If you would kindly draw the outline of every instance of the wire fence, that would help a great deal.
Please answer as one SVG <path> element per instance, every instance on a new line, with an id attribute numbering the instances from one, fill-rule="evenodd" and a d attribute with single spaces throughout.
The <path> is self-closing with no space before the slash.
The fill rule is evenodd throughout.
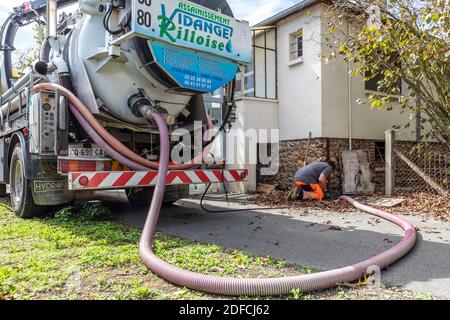
<path id="1" fill-rule="evenodd" d="M 393 156 L 395 165 L 395 191 L 401 191 L 422 192 L 437 193 L 443 195 L 450 193 L 450 153 L 448 149 L 444 144 L 432 142 L 421 142 L 417 143 L 402 141 L 395 141 L 393 147 Z"/>

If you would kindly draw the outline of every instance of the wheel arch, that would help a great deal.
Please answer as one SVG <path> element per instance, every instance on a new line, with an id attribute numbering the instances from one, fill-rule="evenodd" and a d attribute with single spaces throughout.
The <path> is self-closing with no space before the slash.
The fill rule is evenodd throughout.
<path id="1" fill-rule="evenodd" d="M 30 158 L 28 150 L 28 145 L 24 136 L 22 132 L 16 132 L 12 134 L 10 140 L 9 145 L 7 149 L 7 159 L 8 159 L 6 169 L 7 174 L 4 176 L 8 178 L 8 184 L 9 182 L 9 174 L 12 155 L 16 146 L 20 144 L 23 153 L 25 177 L 27 179 L 31 179 L 30 162 Z"/>

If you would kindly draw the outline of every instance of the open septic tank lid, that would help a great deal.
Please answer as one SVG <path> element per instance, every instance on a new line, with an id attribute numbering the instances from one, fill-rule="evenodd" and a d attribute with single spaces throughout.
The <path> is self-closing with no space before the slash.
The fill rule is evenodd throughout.
<path id="1" fill-rule="evenodd" d="M 248 22 L 234 19 L 230 8 L 227 2 L 219 0 L 198 1 L 132 0 L 132 24 L 130 33 L 120 37 L 117 41 L 127 40 L 134 37 L 140 53 L 140 57 L 151 73 L 173 90 L 203 92 L 211 92 L 221 87 L 232 80 L 238 71 L 239 64 L 249 64 L 252 60 L 251 30 Z"/>

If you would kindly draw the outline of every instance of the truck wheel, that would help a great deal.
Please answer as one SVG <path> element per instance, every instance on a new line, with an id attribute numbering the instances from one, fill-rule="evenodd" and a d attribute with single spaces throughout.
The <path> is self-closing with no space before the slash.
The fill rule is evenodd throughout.
<path id="1" fill-rule="evenodd" d="M 130 189 L 126 189 L 126 194 L 130 204 L 135 207 L 146 207 L 150 206 L 152 198 L 153 198 L 154 188 L 128 188 Z"/>
<path id="2" fill-rule="evenodd" d="M 43 215 L 46 211 L 46 207 L 36 205 L 32 196 L 31 183 L 25 176 L 25 167 L 22 149 L 20 145 L 17 145 L 13 152 L 10 164 L 10 196 L 12 209 L 14 210 L 15 214 L 21 218 L 27 219 Z"/>

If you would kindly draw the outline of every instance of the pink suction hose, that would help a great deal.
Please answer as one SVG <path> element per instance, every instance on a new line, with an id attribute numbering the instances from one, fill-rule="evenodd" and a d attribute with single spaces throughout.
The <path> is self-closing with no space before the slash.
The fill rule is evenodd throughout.
<path id="1" fill-rule="evenodd" d="M 350 282 L 361 278 L 373 266 L 377 266 L 380 270 L 395 262 L 408 253 L 414 246 L 416 239 L 416 233 L 413 225 L 402 219 L 386 212 L 363 205 L 348 197 L 341 197 L 341 199 L 349 202 L 357 208 L 396 224 L 405 231 L 405 235 L 401 242 L 394 247 L 376 256 L 362 262 L 343 268 L 312 274 L 280 278 L 250 279 L 225 278 L 200 274 L 184 270 L 166 263 L 153 253 L 153 242 L 160 211 L 166 183 L 167 171 L 167 166 L 169 159 L 169 147 L 167 127 L 160 115 L 154 114 L 153 119 L 157 124 L 160 131 L 160 167 L 158 173 L 157 184 L 148 216 L 144 228 L 140 244 L 140 252 L 143 263 L 154 273 L 169 281 L 178 285 L 192 289 L 215 294 L 235 296 L 239 295 L 260 296 L 273 296 L 290 293 L 294 289 L 298 289 L 302 292 L 314 291 L 329 288 L 345 282 Z"/>
<path id="2" fill-rule="evenodd" d="M 60 85 L 53 83 L 40 83 L 33 87 L 34 92 L 37 92 L 45 90 L 55 91 L 57 90 L 65 94 L 68 98 L 71 104 L 71 110 L 76 109 L 79 115 L 83 117 L 80 124 L 84 127 L 89 125 L 88 134 L 90 133 L 94 136 L 90 136 L 94 141 L 100 141 L 100 137 L 104 143 L 100 144 L 108 144 L 110 148 L 106 148 L 105 150 L 114 150 L 115 155 L 119 154 L 123 155 L 119 158 L 124 161 L 123 164 L 128 163 L 135 163 L 129 168 L 135 168 L 139 167 L 149 169 L 159 169 L 159 163 L 145 159 L 132 151 L 116 138 L 109 133 L 97 120 L 83 103 L 68 89 Z M 169 170 L 187 170 L 202 163 L 204 158 L 208 155 L 211 145 L 204 149 L 189 162 L 182 164 L 169 164 Z M 212 128 L 212 122 L 208 117 L 208 126 L 210 131 Z M 114 158 L 113 154 L 107 154 Z M 78 116 L 74 114 L 78 121 Z"/>
<path id="3" fill-rule="evenodd" d="M 104 150 L 106 154 L 123 165 L 127 166 L 133 170 L 140 171 L 147 171 L 148 168 L 137 163 L 125 157 L 118 152 L 102 139 L 100 135 L 95 131 L 83 117 L 80 113 L 77 108 L 70 104 L 69 108 L 72 113 L 78 122 L 88 135 L 96 144 Z"/>
<path id="4" fill-rule="evenodd" d="M 345 282 L 350 282 L 361 278 L 373 266 L 383 269 L 406 255 L 414 246 L 416 239 L 416 232 L 414 226 L 401 218 L 380 210 L 361 204 L 346 196 L 340 198 L 350 203 L 357 208 L 396 224 L 402 228 L 405 232 L 404 238 L 395 246 L 380 254 L 362 262 L 349 266 L 333 270 L 318 273 L 280 278 L 250 279 L 225 278 L 200 274 L 184 270 L 166 263 L 155 255 L 153 251 L 153 243 L 166 185 L 166 180 L 169 167 L 169 157 L 170 149 L 168 128 L 161 115 L 154 113 L 151 118 L 157 125 L 160 132 L 160 162 L 154 167 L 158 169 L 157 182 L 149 212 L 143 231 L 140 243 L 140 253 L 143 263 L 154 273 L 175 284 L 192 289 L 215 294 L 235 296 L 239 295 L 260 296 L 273 296 L 291 293 L 292 289 L 298 289 L 302 292 L 314 291 L 329 288 Z M 114 159 L 136 170 L 146 169 L 148 163 L 143 164 L 142 161 L 136 161 L 136 155 L 131 159 L 126 156 L 132 151 L 125 151 L 110 142 L 115 140 L 106 130 L 97 129 L 101 126 L 88 110 L 74 94 L 62 86 L 46 83 L 35 86 L 35 91 L 46 90 L 60 90 L 67 95 L 71 103 L 71 111 L 90 137 Z M 181 171 L 186 165 L 174 166 Z"/>

